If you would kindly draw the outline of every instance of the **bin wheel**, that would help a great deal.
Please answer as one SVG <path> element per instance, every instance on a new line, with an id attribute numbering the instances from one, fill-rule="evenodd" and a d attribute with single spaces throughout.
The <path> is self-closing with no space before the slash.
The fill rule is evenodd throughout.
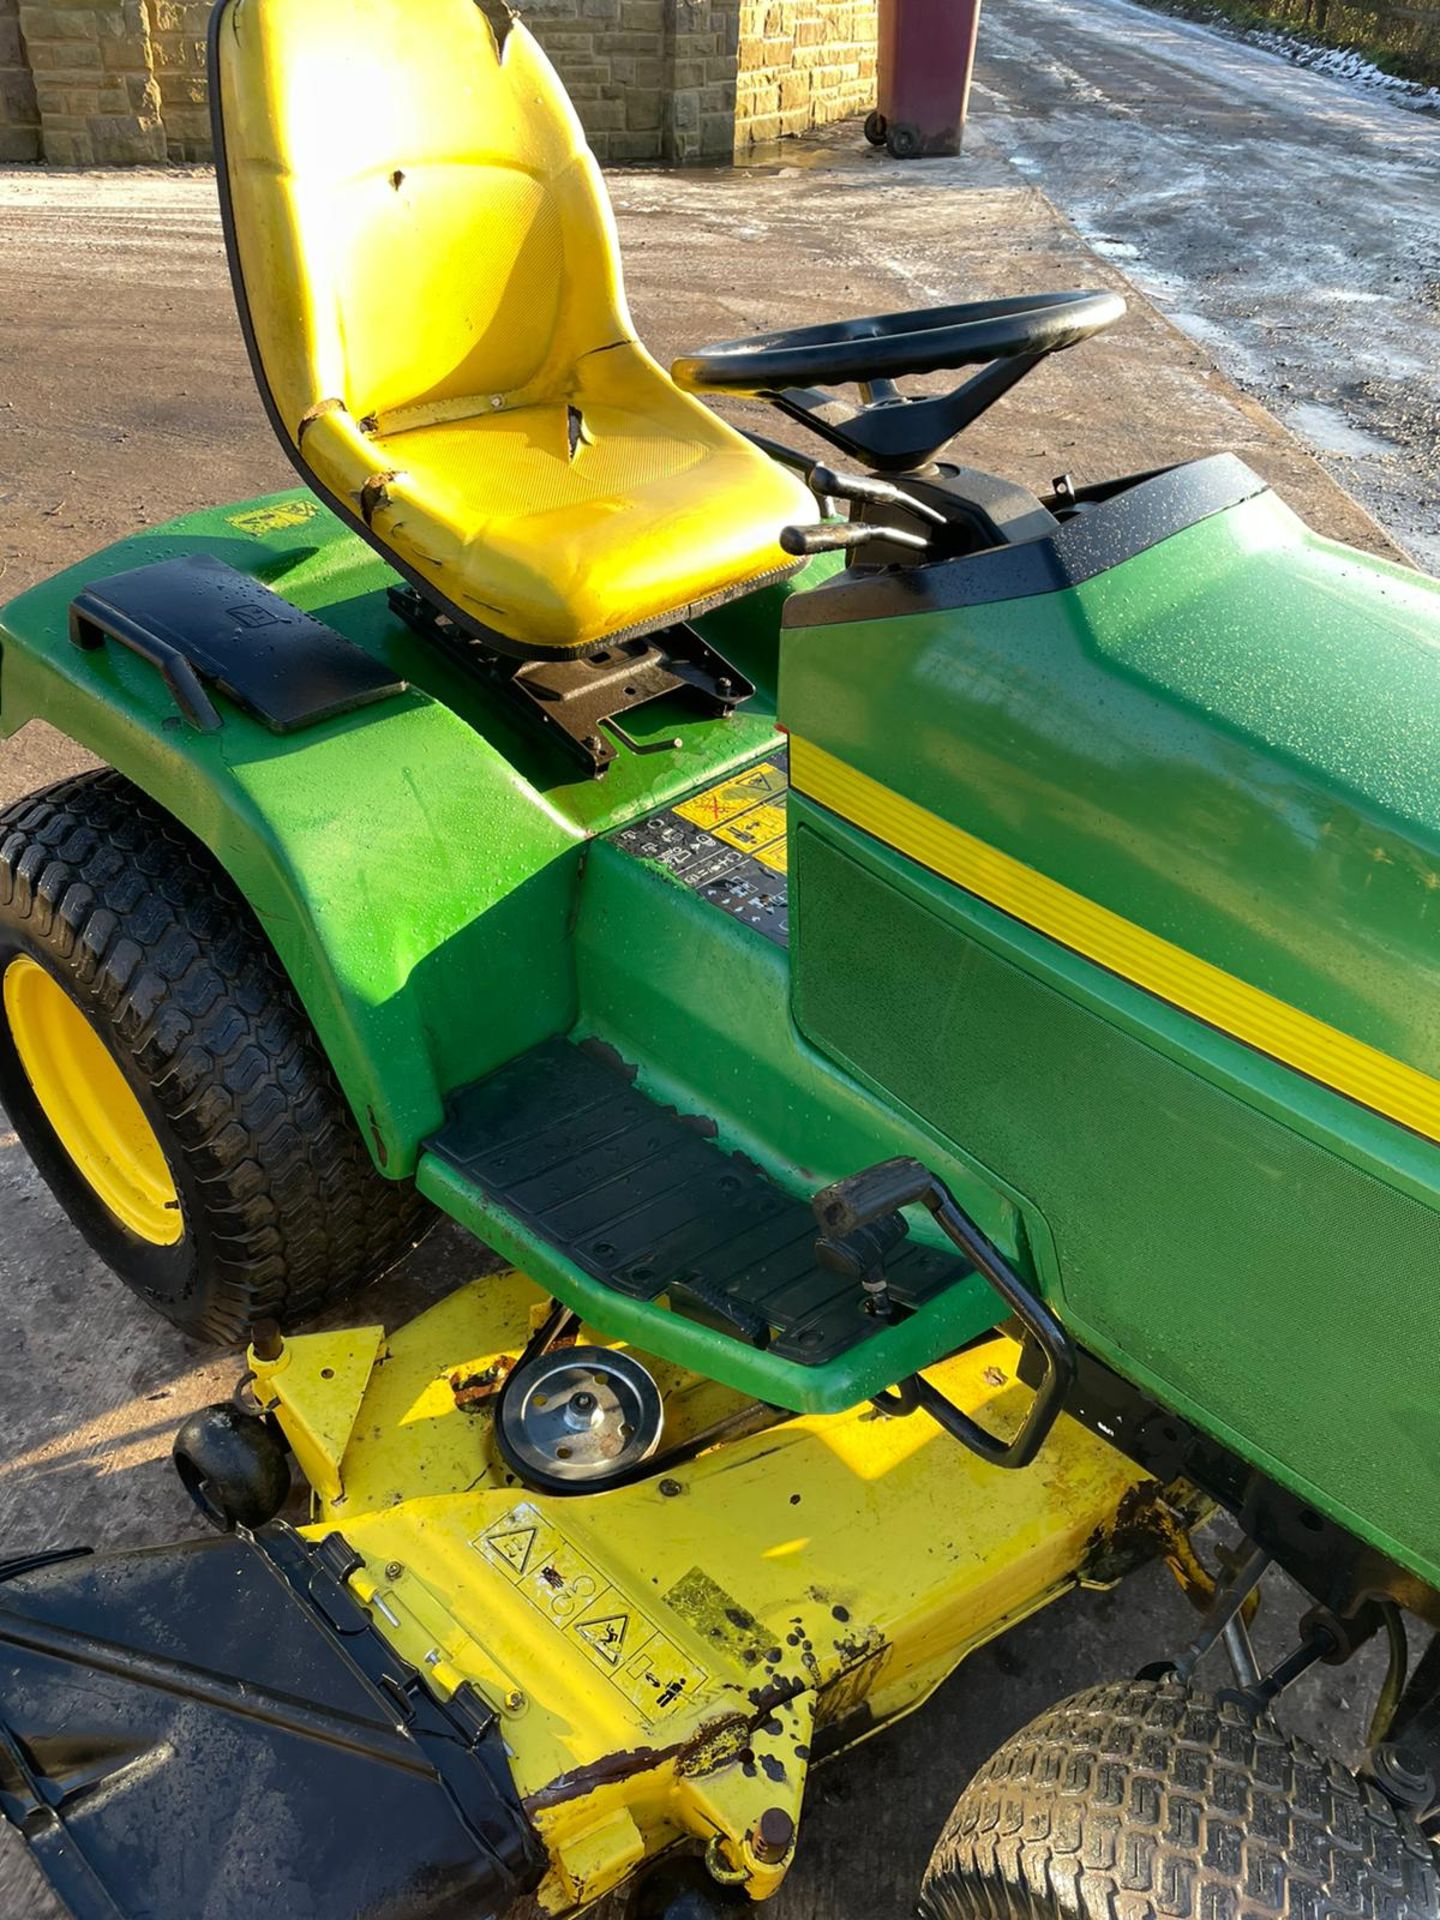
<path id="1" fill-rule="evenodd" d="M 216 1403 L 189 1415 L 177 1434 L 172 1449 L 173 1464 L 188 1494 L 205 1518 L 221 1531 L 233 1531 L 238 1524 L 252 1530 L 277 1516 L 289 1495 L 291 1480 L 286 1452 L 264 1418 L 242 1413 L 230 1403 Z"/>
<path id="2" fill-rule="evenodd" d="M 866 116 L 863 127 L 864 136 L 867 142 L 873 146 L 878 147 L 885 145 L 887 132 L 887 119 L 878 109 L 874 109 Z"/>
<path id="3" fill-rule="evenodd" d="M 411 1186 L 379 1175 L 307 1017 L 248 905 L 202 845 L 114 771 L 98 771 L 63 782 L 0 811 L 0 1101 L 43 1178 L 83 1237 L 135 1293 L 186 1332 L 215 1342 L 240 1343 L 261 1318 L 293 1324 L 337 1294 L 386 1270 L 419 1238 L 433 1216 Z"/>
<path id="4" fill-rule="evenodd" d="M 919 156 L 922 148 L 920 131 L 911 125 L 901 124 L 889 127 L 884 137 L 885 146 L 892 157 L 903 160 Z"/>
<path id="5" fill-rule="evenodd" d="M 1043 1714 L 1009 1740 L 977 1773 L 955 1807 L 924 1876 L 920 1911 L 926 1920 L 1050 1920 L 1107 1920 L 1129 1910 L 1185 1916 L 1255 1912 L 1323 1915 L 1327 1919 L 1435 1920 L 1440 1908 L 1436 1855 L 1418 1829 L 1374 1788 L 1235 1701 L 1218 1700 L 1172 1680 L 1122 1682 L 1085 1691 Z"/>

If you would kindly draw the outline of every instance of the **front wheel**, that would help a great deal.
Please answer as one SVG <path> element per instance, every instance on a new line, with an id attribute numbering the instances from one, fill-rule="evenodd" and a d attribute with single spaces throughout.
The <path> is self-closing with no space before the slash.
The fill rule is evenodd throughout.
<path id="1" fill-rule="evenodd" d="M 0 812 L 0 1102 L 44 1179 L 84 1238 L 141 1298 L 188 1333 L 229 1345 L 243 1341 L 261 1318 L 293 1323 L 336 1294 L 385 1270 L 417 1240 L 432 1216 L 411 1187 L 378 1175 L 310 1023 L 247 903 L 198 841 L 118 774 L 104 770 L 66 781 Z"/>
<path id="2" fill-rule="evenodd" d="M 1377 1791 L 1263 1717 L 1172 1681 L 1127 1681 L 1082 1692 L 1036 1719 L 997 1750 L 961 1795 L 923 1879 L 921 1913 L 932 1920 L 1110 1920 L 1127 1913 L 1241 1920 L 1303 1915 L 1319 1920 L 1433 1920 L 1440 1914 L 1440 1880 L 1430 1843 Z"/>

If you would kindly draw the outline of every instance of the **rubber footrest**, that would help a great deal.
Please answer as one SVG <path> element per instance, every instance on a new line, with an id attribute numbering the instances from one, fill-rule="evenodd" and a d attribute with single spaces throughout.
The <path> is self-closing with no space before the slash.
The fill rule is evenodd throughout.
<path id="1" fill-rule="evenodd" d="M 820 1366 L 888 1326 L 868 1313 L 858 1284 L 817 1266 L 816 1225 L 807 1201 L 788 1194 L 751 1162 L 716 1145 L 714 1123 L 660 1106 L 639 1090 L 621 1069 L 569 1042 L 549 1041 L 463 1092 L 431 1149 L 577 1268 L 620 1294 L 661 1306 L 803 1366 Z M 902 1311 L 919 1307 L 971 1271 L 963 1261 L 945 1252 L 907 1242 L 886 1267 L 891 1297 Z"/>

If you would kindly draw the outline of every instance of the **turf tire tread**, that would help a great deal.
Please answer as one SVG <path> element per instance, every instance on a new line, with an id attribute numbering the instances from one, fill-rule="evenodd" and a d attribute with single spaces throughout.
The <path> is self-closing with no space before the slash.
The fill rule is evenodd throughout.
<path id="1" fill-rule="evenodd" d="M 974 1776 L 945 1827 L 925 1877 L 921 1910 L 928 1920 L 1147 1920 L 1431 1920 L 1440 1912 L 1440 1887 L 1432 1846 L 1376 1789 L 1236 1701 L 1216 1699 L 1173 1682 L 1132 1681 L 1091 1688 L 1041 1715 L 1006 1742 Z"/>
<path id="2" fill-rule="evenodd" d="M 202 1194 L 213 1257 L 207 1262 L 202 1313 L 187 1330 L 227 1344 L 238 1343 L 261 1320 L 302 1321 L 335 1296 L 387 1269 L 419 1238 L 431 1216 L 409 1182 L 389 1181 L 377 1172 L 319 1041 L 278 959 L 243 898 L 202 844 L 123 777 L 108 770 L 77 775 L 0 811 L 0 916 L 44 947 L 162 1111 Z"/>

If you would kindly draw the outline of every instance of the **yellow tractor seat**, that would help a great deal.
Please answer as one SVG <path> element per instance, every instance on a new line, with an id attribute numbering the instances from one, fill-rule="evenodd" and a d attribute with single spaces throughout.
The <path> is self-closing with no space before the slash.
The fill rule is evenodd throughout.
<path id="1" fill-rule="evenodd" d="M 554 658 L 673 623 L 795 568 L 777 544 L 783 526 L 816 519 L 816 503 L 802 483 L 676 386 L 637 341 L 625 301 L 613 219 L 599 171 L 556 74 L 524 26 L 475 0 L 222 0 L 211 32 L 217 149 L 230 264 L 255 372 L 277 433 L 306 478 L 433 602 L 510 653 Z"/>

